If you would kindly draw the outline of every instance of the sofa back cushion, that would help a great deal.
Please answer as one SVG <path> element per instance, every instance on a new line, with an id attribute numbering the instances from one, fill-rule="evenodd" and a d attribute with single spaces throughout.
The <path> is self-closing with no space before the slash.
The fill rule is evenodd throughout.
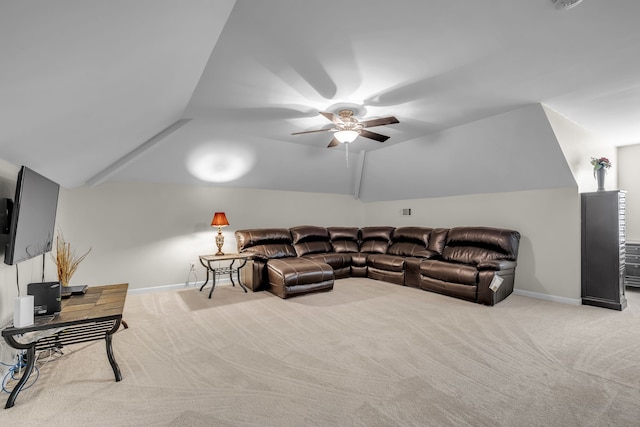
<path id="1" fill-rule="evenodd" d="M 443 251 L 442 257 L 444 260 L 476 265 L 481 262 L 495 260 L 503 260 L 516 261 L 517 257 L 520 237 L 520 233 L 516 231 L 486 227 L 457 227 L 449 230 L 446 245 Z"/>
<path id="2" fill-rule="evenodd" d="M 388 254 L 409 257 L 419 257 L 428 258 L 434 256 L 433 252 L 429 251 L 427 248 L 430 233 L 432 229 L 425 227 L 401 227 L 395 229 L 392 234 L 392 243 L 387 252 Z"/>
<path id="3" fill-rule="evenodd" d="M 267 228 L 265 229 L 258 229 L 236 230 L 235 235 L 239 252 L 250 252 L 255 254 L 257 258 L 266 259 L 292 257 L 297 256 L 293 245 L 290 231 L 285 228 Z"/>
<path id="4" fill-rule="evenodd" d="M 386 253 L 391 241 L 391 237 L 394 227 L 378 226 L 374 227 L 365 227 L 361 229 L 361 235 L 360 252 L 367 253 Z"/>
<path id="5" fill-rule="evenodd" d="M 432 230 L 430 234 L 427 248 L 432 251 L 440 255 L 442 255 L 444 248 L 446 244 L 449 230 L 448 228 L 437 228 Z"/>
<path id="6" fill-rule="evenodd" d="M 329 234 L 327 229 L 323 227 L 306 225 L 304 226 L 298 226 L 290 229 L 294 248 L 298 257 L 309 254 L 332 252 L 332 246 L 329 238 Z"/>
<path id="7" fill-rule="evenodd" d="M 357 227 L 328 227 L 329 236 L 334 252 L 343 253 L 354 253 L 359 251 L 359 237 L 360 229 Z"/>

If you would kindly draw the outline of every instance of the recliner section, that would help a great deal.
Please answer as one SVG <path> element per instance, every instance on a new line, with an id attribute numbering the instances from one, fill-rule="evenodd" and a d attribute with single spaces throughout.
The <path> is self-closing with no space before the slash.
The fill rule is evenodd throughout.
<path id="1" fill-rule="evenodd" d="M 517 231 L 486 227 L 431 228 L 427 227 L 324 227 L 305 225 L 289 229 L 281 228 L 239 230 L 235 232 L 239 252 L 252 252 L 254 256 L 249 268 L 243 269 L 243 279 L 246 285 L 255 291 L 266 289 L 283 298 L 312 292 L 332 290 L 335 279 L 350 277 L 366 277 L 443 294 L 492 306 L 513 292 L 520 235 Z M 496 275 L 502 279 L 499 287 L 491 289 L 491 284 L 496 282 Z"/>
<path id="2" fill-rule="evenodd" d="M 391 228 L 386 230 L 383 235 L 382 230 L 378 230 L 378 240 L 382 240 L 381 237 L 388 239 L 389 244 L 383 253 L 371 253 L 367 258 L 367 267 L 368 265 L 367 277 L 378 280 L 386 281 L 400 285 L 406 285 L 406 264 L 409 259 L 421 259 L 430 258 L 438 255 L 427 248 L 430 234 L 433 229 L 422 227 L 404 227 L 395 229 Z M 372 245 L 380 249 L 384 246 L 379 244 Z"/>

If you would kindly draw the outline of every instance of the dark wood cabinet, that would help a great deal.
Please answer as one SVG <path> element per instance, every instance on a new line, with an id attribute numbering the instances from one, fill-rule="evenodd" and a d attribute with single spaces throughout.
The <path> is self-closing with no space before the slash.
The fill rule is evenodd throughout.
<path id="1" fill-rule="evenodd" d="M 604 191 L 582 194 L 581 206 L 582 264 L 581 272 L 582 290 L 582 304 L 590 305 L 619 310 L 623 310 L 627 305 L 624 282 L 625 274 L 625 213 L 626 191 Z"/>

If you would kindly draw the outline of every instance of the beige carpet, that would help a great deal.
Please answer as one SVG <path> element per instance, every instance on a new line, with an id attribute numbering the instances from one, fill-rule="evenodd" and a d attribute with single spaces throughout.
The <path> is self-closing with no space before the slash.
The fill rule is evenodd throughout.
<path id="1" fill-rule="evenodd" d="M 102 342 L 65 348 L 65 355 L 42 366 L 39 381 L 19 395 L 15 408 L 0 411 L 0 425 L 95 426 L 155 425 L 192 426 L 603 426 L 640 426 L 640 292 L 628 291 L 630 306 L 623 312 L 584 306 L 576 307 L 513 295 L 494 307 L 486 307 L 435 294 L 376 281 L 355 278 L 337 281 L 334 291 L 282 300 L 268 293 L 245 293 L 228 285 L 217 288 L 212 299 L 194 289 L 128 296 L 124 317 L 131 328 L 117 332 L 113 348 L 123 374 L 123 382 L 115 383 Z"/>

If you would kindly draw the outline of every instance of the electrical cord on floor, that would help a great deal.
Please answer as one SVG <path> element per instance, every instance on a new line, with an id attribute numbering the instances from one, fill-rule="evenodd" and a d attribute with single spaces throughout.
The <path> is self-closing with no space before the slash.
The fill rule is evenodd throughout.
<path id="1" fill-rule="evenodd" d="M 40 363 L 40 368 L 44 367 L 44 365 L 45 365 L 51 361 L 56 360 L 57 360 L 57 358 L 63 356 L 64 354 L 61 349 L 56 347 L 57 348 L 48 348 L 50 349 L 40 351 L 36 356 L 36 362 L 35 360 L 36 365 L 39 361 Z M 44 361 L 40 361 L 41 356 L 47 352 L 49 353 L 45 360 Z M 57 356 L 56 359 L 54 359 L 54 356 Z"/>
<path id="2" fill-rule="evenodd" d="M 6 393 L 11 393 L 13 386 L 9 390 L 6 385 L 11 381 L 18 381 L 22 378 L 23 370 L 26 366 L 25 357 L 25 353 L 21 352 L 17 357 L 16 363 L 12 364 L 1 362 L 0 363 L 5 366 L 9 366 L 9 369 L 2 379 L 1 390 Z M 30 383 L 25 385 L 21 390 L 26 390 L 35 384 L 39 377 L 40 370 L 43 366 L 52 361 L 55 355 L 60 356 L 65 354 L 58 348 L 50 348 L 52 349 L 43 350 L 36 354 L 36 357 L 34 363 L 34 367 L 35 377 L 32 376 Z M 49 353 L 44 361 L 40 360 L 42 355 L 47 352 Z M 36 366 L 40 361 L 40 367 Z"/>
<path id="3" fill-rule="evenodd" d="M 24 360 L 24 353 L 20 353 L 17 357 L 16 363 L 12 365 L 0 362 L 2 365 L 10 367 L 8 371 L 2 379 L 2 391 L 10 394 L 13 388 L 7 390 L 7 384 L 11 381 L 18 381 L 22 378 L 23 372 L 23 368 L 25 368 L 26 364 Z M 26 384 L 21 390 L 26 390 L 35 384 L 39 377 L 39 371 L 38 367 L 34 366 L 34 370 L 36 374 L 35 377 L 32 377 L 30 384 Z"/>
<path id="4" fill-rule="evenodd" d="M 193 275 L 194 281 L 193 283 L 194 287 L 197 283 L 197 276 L 195 270 L 195 266 L 193 265 L 191 265 L 187 277 L 185 284 L 185 287 L 189 287 L 191 284 L 189 280 L 192 273 Z"/>

